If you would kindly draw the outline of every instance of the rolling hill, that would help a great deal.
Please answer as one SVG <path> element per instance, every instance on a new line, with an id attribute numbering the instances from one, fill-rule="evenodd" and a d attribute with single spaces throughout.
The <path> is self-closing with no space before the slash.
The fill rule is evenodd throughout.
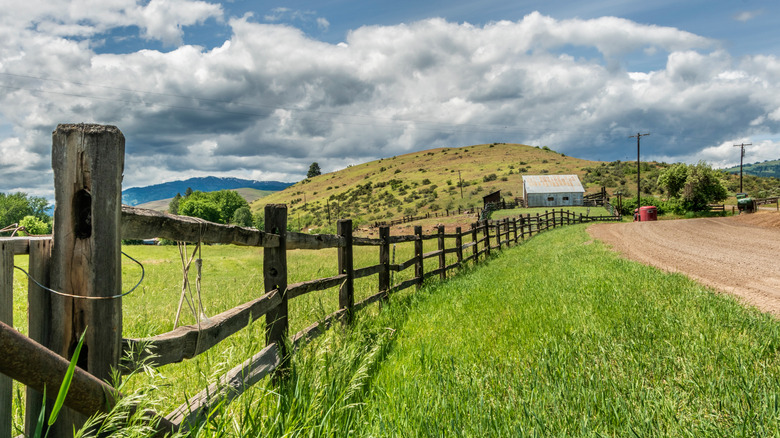
<path id="1" fill-rule="evenodd" d="M 239 188 L 237 189 L 228 189 L 235 191 L 249 203 L 251 203 L 261 198 L 270 194 L 275 193 L 274 191 L 261 190 L 249 188 Z M 152 201 L 136 205 L 137 207 L 160 211 L 166 211 L 168 208 L 170 203 L 173 198 L 164 199 Z"/>
<path id="2" fill-rule="evenodd" d="M 289 187 L 292 183 L 273 181 L 259 181 L 234 178 L 208 177 L 192 178 L 180 181 L 174 181 L 143 187 L 136 187 L 122 190 L 122 203 L 127 205 L 136 206 L 154 201 L 169 200 L 178 193 L 183 194 L 189 187 L 194 191 L 207 192 L 230 189 L 239 189 L 248 188 L 268 192 L 278 191 Z"/>
<path id="3" fill-rule="evenodd" d="M 522 175 L 527 174 L 578 174 L 588 193 L 598 191 L 603 183 L 611 190 L 621 188 L 628 194 L 635 185 L 636 164 L 598 162 L 569 157 L 545 147 L 541 148 L 518 144 L 495 143 L 463 147 L 433 149 L 373 161 L 304 180 L 252 203 L 252 211 L 259 211 L 267 203 L 284 203 L 288 205 L 288 215 L 306 229 L 330 226 L 340 217 L 350 218 L 359 223 L 399 218 L 405 215 L 414 215 L 458 209 L 470 209 L 483 205 L 482 197 L 499 189 L 505 201 L 522 196 Z M 643 163 L 643 188 L 647 184 L 651 192 L 659 171 L 665 164 Z"/>
<path id="4" fill-rule="evenodd" d="M 761 177 L 771 177 L 780 178 L 780 160 L 767 160 L 767 161 L 748 164 L 743 164 L 743 175 L 751 175 Z M 738 165 L 724 170 L 729 173 L 734 173 L 738 174 L 740 169 Z"/>

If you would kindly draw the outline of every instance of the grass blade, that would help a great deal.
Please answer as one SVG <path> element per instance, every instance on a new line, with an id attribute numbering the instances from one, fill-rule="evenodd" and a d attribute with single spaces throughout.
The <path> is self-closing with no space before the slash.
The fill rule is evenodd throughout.
<path id="1" fill-rule="evenodd" d="M 48 421 L 48 425 L 50 426 L 54 424 L 63 405 L 71 384 L 76 365 L 84 339 L 86 328 L 81 336 L 70 363 L 62 383 L 56 400 Z"/>

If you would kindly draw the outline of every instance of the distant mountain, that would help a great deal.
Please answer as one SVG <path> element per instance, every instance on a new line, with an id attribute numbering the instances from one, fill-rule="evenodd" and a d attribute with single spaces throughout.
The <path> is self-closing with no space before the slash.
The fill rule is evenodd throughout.
<path id="1" fill-rule="evenodd" d="M 174 197 L 178 193 L 184 195 L 187 188 L 197 191 L 207 192 L 230 189 L 249 188 L 266 191 L 280 191 L 292 185 L 293 183 L 274 181 L 260 181 L 235 178 L 201 177 L 179 181 L 175 181 L 143 187 L 134 187 L 122 191 L 122 203 L 131 206 Z"/>
<path id="2" fill-rule="evenodd" d="M 773 177 L 780 178 L 780 160 L 767 160 L 767 161 L 748 164 L 743 164 L 743 174 L 764 177 Z M 730 168 L 724 169 L 726 172 L 738 174 L 740 169 L 738 165 Z"/>

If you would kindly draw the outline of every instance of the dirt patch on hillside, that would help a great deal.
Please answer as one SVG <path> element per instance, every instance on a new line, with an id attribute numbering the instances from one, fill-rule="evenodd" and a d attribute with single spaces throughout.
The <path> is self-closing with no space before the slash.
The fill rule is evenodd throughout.
<path id="1" fill-rule="evenodd" d="M 755 214 L 724 218 L 709 218 L 636 223 L 596 224 L 587 229 L 591 236 L 608 244 L 628 258 L 669 271 L 683 273 L 698 281 L 721 291 L 735 295 L 764 311 L 780 316 L 780 269 L 777 264 L 780 253 L 780 212 L 759 212 Z"/>

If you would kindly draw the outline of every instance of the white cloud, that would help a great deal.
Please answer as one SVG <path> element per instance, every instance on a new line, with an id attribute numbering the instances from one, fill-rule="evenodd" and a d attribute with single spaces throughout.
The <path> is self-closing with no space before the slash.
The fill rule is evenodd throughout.
<path id="1" fill-rule="evenodd" d="M 534 12 L 518 22 L 503 21 L 477 26 L 433 19 L 392 26 L 366 26 L 350 32 L 344 44 L 325 44 L 288 25 L 254 23 L 251 16 L 227 20 L 233 35 L 215 49 L 184 45 L 167 52 L 146 50 L 125 54 L 96 54 L 93 39 L 65 39 L 61 33 L 99 34 L 112 26 L 141 25 L 147 37 L 174 43 L 182 38 L 182 27 L 221 17 L 221 10 L 208 3 L 153 0 L 145 6 L 119 1 L 94 6 L 93 20 L 53 20 L 45 13 L 32 14 L 50 27 L 17 26 L 20 35 L 2 34 L 12 39 L 0 48 L 0 83 L 8 92 L 0 97 L 0 116 L 14 127 L 14 136 L 1 140 L 2 150 L 29 154 L 29 164 L 20 164 L 3 182 L 2 190 L 32 181 L 35 187 L 51 184 L 49 176 L 31 176 L 46 170 L 51 131 L 57 123 L 86 121 L 118 125 L 127 138 L 125 186 L 152 184 L 176 175 L 190 176 L 206 174 L 298 180 L 314 160 L 327 172 L 344 165 L 439 146 L 457 146 L 497 141 L 545 144 L 569 155 L 595 159 L 623 159 L 631 144 L 627 137 L 640 130 L 653 132 L 642 149 L 650 157 L 725 160 L 724 141 L 780 132 L 780 62 L 773 56 L 754 56 L 736 60 L 711 40 L 677 29 L 644 25 L 612 17 L 589 20 L 557 20 Z M 667 65 L 655 71 L 627 72 L 610 63 L 626 56 L 647 56 L 667 55 Z M 606 60 L 582 59 L 576 48 L 598 50 Z M 280 20 L 287 20 L 296 11 L 276 10 Z M 772 141 L 761 150 L 776 151 Z"/>
<path id="2" fill-rule="evenodd" d="M 751 20 L 764 13 L 762 10 L 754 10 L 752 11 L 743 11 L 738 13 L 733 16 L 734 20 L 742 22 L 746 22 Z"/>

